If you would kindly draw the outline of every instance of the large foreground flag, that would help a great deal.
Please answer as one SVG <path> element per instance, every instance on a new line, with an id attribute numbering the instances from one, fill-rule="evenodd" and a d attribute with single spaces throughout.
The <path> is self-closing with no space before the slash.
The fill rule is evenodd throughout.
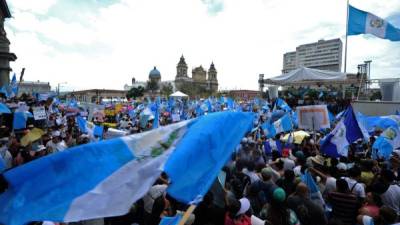
<path id="1" fill-rule="evenodd" d="M 348 31 L 348 35 L 371 34 L 377 37 L 394 41 L 400 41 L 400 29 L 393 26 L 393 25 L 371 13 L 360 10 L 350 5 L 349 6 Z"/>
<path id="2" fill-rule="evenodd" d="M 170 171 L 173 187 L 190 187 L 194 184 L 199 185 L 193 190 L 182 189 L 182 196 L 188 197 L 187 192 L 202 194 L 208 185 L 204 178 L 212 179 L 212 175 L 229 155 L 231 145 L 238 143 L 242 137 L 238 138 L 235 133 L 244 134 L 252 120 L 252 114 L 224 112 L 155 129 L 151 131 L 75 147 L 68 150 L 41 158 L 6 172 L 3 174 L 9 185 L 8 189 L 0 195 L 0 224 L 15 225 L 21 225 L 26 224 L 30 221 L 46 221 L 69 222 L 104 217 L 122 215 L 128 212 L 132 204 L 143 196 L 162 172 L 163 166 L 171 154 L 178 154 L 171 159 L 180 167 Z"/>
<path id="3" fill-rule="evenodd" d="M 348 146 L 359 139 L 367 140 L 369 136 L 365 129 L 357 120 L 353 110 L 350 105 L 344 113 L 344 115 L 340 121 L 332 131 L 323 141 L 321 145 L 322 152 L 331 157 L 335 157 L 346 156 L 347 158 L 348 152 Z"/>
<path id="4" fill-rule="evenodd" d="M 171 182 L 167 190 L 169 194 L 180 202 L 189 203 L 203 197 L 211 186 L 222 168 L 226 163 L 246 132 L 250 131 L 253 124 L 254 113 L 249 113 L 220 112 L 213 113 L 201 118 L 202 123 L 195 123 L 190 128 L 194 132 L 188 132 L 182 141 L 178 143 L 176 149 L 169 159 L 165 166 L 165 171 L 170 178 Z"/>

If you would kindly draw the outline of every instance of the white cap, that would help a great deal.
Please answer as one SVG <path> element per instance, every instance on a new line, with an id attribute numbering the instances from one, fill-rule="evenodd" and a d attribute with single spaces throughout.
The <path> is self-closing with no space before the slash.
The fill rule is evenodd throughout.
<path id="1" fill-rule="evenodd" d="M 240 208 L 240 210 L 238 211 L 236 215 L 238 216 L 239 215 L 243 214 L 248 211 L 250 207 L 250 203 L 248 199 L 246 198 L 242 198 L 239 200 L 241 205 Z"/>
<path id="2" fill-rule="evenodd" d="M 337 164 L 337 166 L 336 166 L 338 170 L 347 170 L 347 168 L 346 164 L 341 162 L 342 163 Z"/>
<path id="3" fill-rule="evenodd" d="M 60 131 L 56 130 L 57 131 L 53 131 L 52 134 L 53 137 L 59 137 L 61 135 Z"/>

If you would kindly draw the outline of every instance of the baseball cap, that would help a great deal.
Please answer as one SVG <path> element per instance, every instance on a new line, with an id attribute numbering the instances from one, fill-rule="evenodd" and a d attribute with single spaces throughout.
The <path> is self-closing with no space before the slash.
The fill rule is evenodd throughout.
<path id="1" fill-rule="evenodd" d="M 281 188 L 276 188 L 273 192 L 273 199 L 278 202 L 284 202 L 286 198 L 286 194 L 284 190 Z"/>

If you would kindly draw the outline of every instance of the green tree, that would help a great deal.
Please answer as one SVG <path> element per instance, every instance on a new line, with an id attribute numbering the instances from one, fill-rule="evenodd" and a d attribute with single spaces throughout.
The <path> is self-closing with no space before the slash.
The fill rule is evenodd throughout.
<path id="1" fill-rule="evenodd" d="M 140 86 L 139 86 L 136 88 L 134 87 L 129 90 L 126 95 L 127 98 L 131 98 L 136 99 L 138 97 L 142 97 L 144 95 L 144 91 L 145 91 L 144 87 Z"/>
<path id="2" fill-rule="evenodd" d="M 167 97 L 173 93 L 173 87 L 171 83 L 169 83 L 167 84 L 162 86 L 161 91 L 161 95 L 167 96 Z"/>

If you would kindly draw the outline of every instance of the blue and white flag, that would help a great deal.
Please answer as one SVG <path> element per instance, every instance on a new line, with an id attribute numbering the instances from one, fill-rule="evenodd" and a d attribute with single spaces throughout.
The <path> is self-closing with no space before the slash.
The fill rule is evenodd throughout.
<path id="1" fill-rule="evenodd" d="M 349 12 L 348 25 L 348 35 L 371 34 L 377 37 L 394 41 L 400 41 L 400 29 L 395 27 L 387 21 L 380 18 L 371 13 L 360 10 L 350 5 L 349 4 L 348 14 Z"/>
<path id="2" fill-rule="evenodd" d="M 399 115 L 379 116 L 366 116 L 358 112 L 357 114 L 357 118 L 363 125 L 369 133 L 371 133 L 378 129 L 379 130 L 384 130 L 390 127 L 395 127 L 400 128 L 400 117 Z"/>
<path id="3" fill-rule="evenodd" d="M 160 98 L 158 95 L 155 106 L 154 114 L 153 129 L 155 129 L 159 127 L 159 121 L 160 105 Z"/>
<path id="4" fill-rule="evenodd" d="M 206 194 L 222 168 L 229 159 L 246 132 L 250 131 L 253 124 L 253 113 L 217 112 L 200 118 L 201 123 L 195 123 L 189 128 L 194 132 L 188 132 L 183 139 L 177 146 L 175 151 L 168 160 L 165 166 L 165 171 L 170 178 L 171 182 L 167 190 L 170 195 L 179 201 L 188 204 L 192 202 L 196 203 L 196 199 L 201 198 Z"/>
<path id="5" fill-rule="evenodd" d="M 164 216 L 160 222 L 159 225 L 178 225 L 181 219 L 182 219 L 182 215 L 177 215 L 173 217 L 168 217 Z"/>
<path id="6" fill-rule="evenodd" d="M 170 158 L 170 165 L 167 170 L 172 182 L 169 192 L 183 198 L 200 195 L 204 194 L 213 180 L 213 175 L 218 173 L 242 137 L 252 121 L 252 116 L 242 113 L 223 112 L 193 120 L 185 121 L 138 134 L 83 145 L 38 159 L 8 171 L 3 174 L 9 185 L 8 189 L 0 195 L 0 223 L 10 225 L 22 225 L 32 221 L 51 221 L 70 222 L 121 215 L 126 214 L 133 203 L 144 196 L 162 172 L 165 162 Z"/>
<path id="7" fill-rule="evenodd" d="M 28 117 L 26 113 L 24 112 L 14 112 L 13 123 L 13 129 L 16 130 L 21 129 L 25 129 L 26 127 L 27 119 Z"/>
<path id="8" fill-rule="evenodd" d="M 81 116 L 77 116 L 76 118 L 79 130 L 83 133 L 87 133 L 88 131 L 87 121 L 82 117 Z"/>
<path id="9" fill-rule="evenodd" d="M 369 138 L 368 134 L 361 124 L 358 122 L 351 106 L 349 106 L 340 122 L 336 126 L 332 132 L 325 138 L 321 144 L 321 151 L 331 157 L 338 157 L 343 156 L 347 157 L 348 153 L 348 146 L 359 139 L 367 140 Z"/>
<path id="10" fill-rule="evenodd" d="M 287 132 L 292 130 L 293 128 L 293 127 L 290 116 L 287 114 L 286 114 L 271 124 L 269 124 L 269 122 L 264 123 L 262 126 L 263 129 L 267 137 L 269 138 L 273 137 L 277 134 Z"/>
<path id="11" fill-rule="evenodd" d="M 310 199 L 322 207 L 324 207 L 325 203 L 321 193 L 318 186 L 311 175 L 308 171 L 305 171 L 305 174 L 301 176 L 301 178 L 302 182 L 306 184 L 309 189 L 310 193 Z"/>
<path id="12" fill-rule="evenodd" d="M 390 159 L 390 157 L 394 149 L 396 149 L 400 147 L 400 131 L 398 127 L 389 127 L 380 135 L 374 143 L 372 147 L 372 155 L 374 159 L 380 158 L 384 158 L 386 160 Z"/>
<path id="13" fill-rule="evenodd" d="M 340 112 L 335 116 L 335 120 L 337 120 L 337 121 L 341 119 L 344 114 L 345 110 L 344 110 Z"/>
<path id="14" fill-rule="evenodd" d="M 281 155 L 282 151 L 282 144 L 280 140 L 272 140 L 272 139 L 265 142 L 264 143 L 264 152 L 266 155 L 270 155 L 274 150 L 279 152 Z"/>
<path id="15" fill-rule="evenodd" d="M 10 86 L 11 86 L 11 91 L 10 96 L 11 98 L 14 97 L 18 96 L 18 85 L 16 75 L 14 72 Z"/>
<path id="16" fill-rule="evenodd" d="M 3 113 L 7 114 L 11 114 L 11 111 L 8 107 L 8 106 L 2 103 L 0 103 L 0 113 L 3 114 Z"/>
<path id="17" fill-rule="evenodd" d="M 276 102 L 276 106 L 277 106 L 281 109 L 287 112 L 293 111 L 292 110 L 291 108 L 283 99 L 279 98 L 278 98 Z"/>

